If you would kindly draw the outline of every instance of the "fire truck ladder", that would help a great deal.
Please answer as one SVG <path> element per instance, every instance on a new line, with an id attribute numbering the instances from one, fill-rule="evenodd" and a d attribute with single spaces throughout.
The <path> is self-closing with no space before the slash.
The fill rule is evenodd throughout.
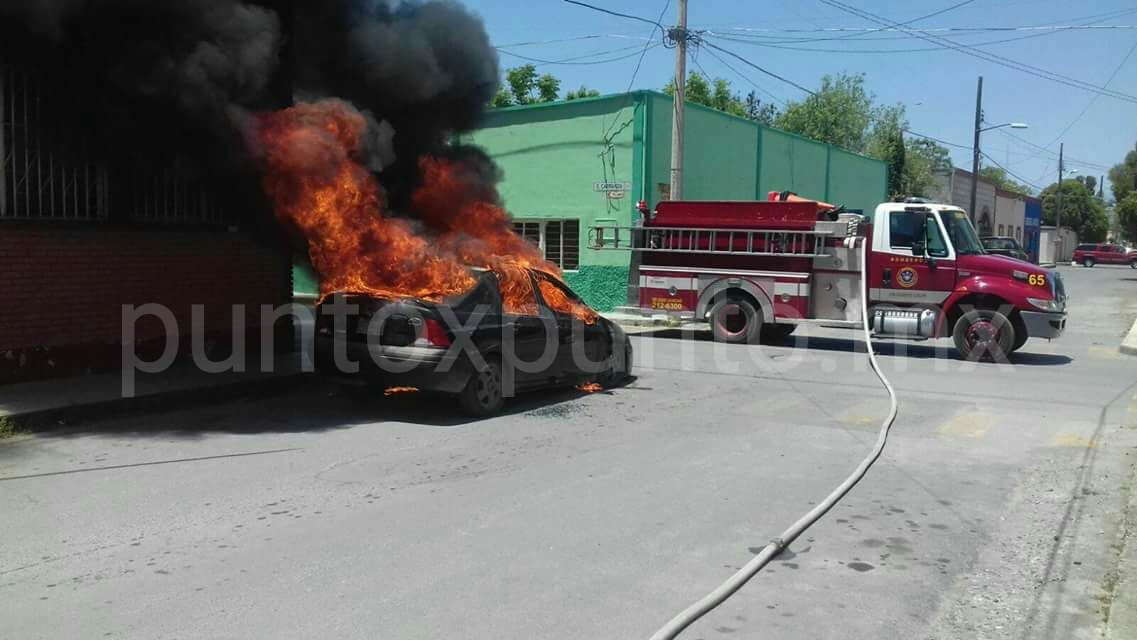
<path id="1" fill-rule="evenodd" d="M 795 257 L 806 258 L 825 257 L 824 246 L 826 238 L 838 235 L 831 229 L 814 230 L 738 229 L 674 227 L 642 227 L 597 225 L 589 228 L 589 245 L 592 249 L 671 253 Z"/>

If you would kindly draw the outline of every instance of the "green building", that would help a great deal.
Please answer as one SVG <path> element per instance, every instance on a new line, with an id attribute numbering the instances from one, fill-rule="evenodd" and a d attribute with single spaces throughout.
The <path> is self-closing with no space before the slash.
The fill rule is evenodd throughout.
<path id="1" fill-rule="evenodd" d="M 562 102 L 504 108 L 488 112 L 481 129 L 461 137 L 461 142 L 483 147 L 503 171 L 504 180 L 498 187 L 519 232 L 541 245 L 547 258 L 564 268 L 567 281 L 587 302 L 603 312 L 627 303 L 630 253 L 588 250 L 588 227 L 597 224 L 632 225 L 638 214 L 634 206 L 641 198 L 651 206 L 668 196 L 673 99 L 667 95 L 651 91 L 638 92 Z M 887 170 L 885 163 L 698 105 L 687 104 L 685 132 L 683 198 L 689 200 L 765 200 L 767 192 L 783 190 L 869 212 L 886 199 Z"/>

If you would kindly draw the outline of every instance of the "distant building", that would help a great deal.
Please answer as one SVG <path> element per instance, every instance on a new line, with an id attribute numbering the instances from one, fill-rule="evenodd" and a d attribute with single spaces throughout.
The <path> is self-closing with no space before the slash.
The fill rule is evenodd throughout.
<path id="1" fill-rule="evenodd" d="M 970 207 L 970 192 L 973 176 L 971 172 L 956 168 L 952 170 L 934 174 L 936 185 L 930 194 L 930 198 L 936 201 L 957 206 L 968 212 L 972 216 L 979 235 L 996 235 L 997 228 L 995 224 L 997 205 L 997 185 L 980 176 L 977 188 L 975 212 L 967 211 Z M 1004 222 L 1004 232 L 1008 223 Z"/>

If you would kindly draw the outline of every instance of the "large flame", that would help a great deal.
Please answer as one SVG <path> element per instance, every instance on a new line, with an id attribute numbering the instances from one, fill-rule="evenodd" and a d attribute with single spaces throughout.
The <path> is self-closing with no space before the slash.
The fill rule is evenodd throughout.
<path id="1" fill-rule="evenodd" d="M 418 229 L 415 223 L 386 214 L 382 193 L 372 173 L 362 164 L 367 120 L 350 105 L 339 100 L 323 100 L 260 116 L 257 131 L 266 171 L 264 185 L 279 218 L 297 228 L 307 240 L 312 265 L 321 276 L 321 295 L 343 290 L 391 298 L 418 298 L 436 301 L 467 290 L 475 283 L 470 267 L 490 268 L 498 274 L 506 312 L 531 315 L 537 312 L 529 268 L 561 278 L 560 268 L 544 260 L 539 249 L 512 231 L 509 214 L 497 204 L 497 193 L 477 176 L 475 167 L 461 160 L 426 157 L 419 160 L 424 180 L 411 197 L 411 208 L 426 229 Z M 590 323 L 595 322 L 596 313 L 559 292 L 551 294 L 542 289 L 550 308 L 572 314 Z"/>

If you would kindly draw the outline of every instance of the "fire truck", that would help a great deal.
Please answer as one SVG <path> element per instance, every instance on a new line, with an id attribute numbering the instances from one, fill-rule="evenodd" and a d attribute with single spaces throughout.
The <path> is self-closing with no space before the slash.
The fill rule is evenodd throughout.
<path id="1" fill-rule="evenodd" d="M 650 316 L 664 315 L 710 324 L 715 340 L 731 343 L 756 343 L 762 340 L 785 340 L 799 325 L 862 328 L 866 309 L 873 336 L 922 340 L 951 336 L 961 358 L 1003 358 L 1022 347 L 1029 338 L 1058 338 L 1066 326 L 1066 295 L 1060 274 L 1017 259 L 986 253 L 965 211 L 953 206 L 917 200 L 880 204 L 870 216 L 784 193 L 770 192 L 768 201 L 663 201 L 652 211 L 640 202 L 641 222 L 635 226 L 594 226 L 588 231 L 591 249 L 632 251 L 639 280 L 639 305 L 628 309 Z"/>

